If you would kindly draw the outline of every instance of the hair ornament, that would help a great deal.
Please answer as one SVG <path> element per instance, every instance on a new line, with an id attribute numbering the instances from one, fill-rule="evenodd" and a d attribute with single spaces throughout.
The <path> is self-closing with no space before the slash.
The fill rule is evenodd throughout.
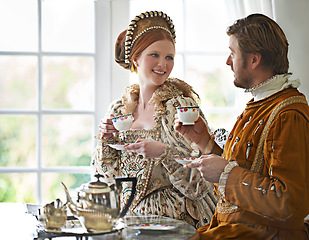
<path id="1" fill-rule="evenodd" d="M 125 48 L 125 63 L 128 64 L 130 63 L 129 57 L 134 44 L 142 35 L 151 30 L 157 29 L 161 29 L 168 32 L 171 36 L 175 43 L 176 34 L 175 33 L 174 25 L 169 16 L 164 13 L 160 11 L 149 11 L 142 13 L 135 17 L 131 22 L 127 30 L 124 44 Z"/>

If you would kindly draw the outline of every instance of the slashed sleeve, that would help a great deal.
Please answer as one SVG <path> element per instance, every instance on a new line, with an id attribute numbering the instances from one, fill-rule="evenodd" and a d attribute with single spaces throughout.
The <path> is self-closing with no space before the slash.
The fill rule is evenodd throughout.
<path id="1" fill-rule="evenodd" d="M 269 130 L 264 147 L 264 170 L 262 174 L 254 173 L 237 166 L 232 169 L 227 179 L 225 190 L 225 196 L 227 200 L 246 210 L 262 215 L 270 219 L 283 220 L 287 220 L 297 213 L 302 214 L 303 209 L 308 209 L 307 205 L 309 186 L 309 162 L 308 164 L 309 154 L 308 147 L 309 126 L 308 119 L 297 110 L 288 110 L 281 113 L 273 122 Z"/>

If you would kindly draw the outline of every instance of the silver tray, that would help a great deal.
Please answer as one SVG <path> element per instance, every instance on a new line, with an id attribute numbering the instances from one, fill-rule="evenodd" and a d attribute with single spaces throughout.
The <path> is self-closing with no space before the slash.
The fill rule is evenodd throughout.
<path id="1" fill-rule="evenodd" d="M 71 215 L 69 215 L 65 225 L 59 229 L 49 229 L 45 228 L 44 224 L 37 220 L 36 231 L 37 231 L 37 239 L 41 239 L 57 237 L 64 236 L 85 236 L 100 235 L 105 234 L 116 233 L 122 230 L 125 226 L 125 224 L 121 221 L 118 222 L 116 226 L 112 230 L 98 231 L 87 231 L 87 229 L 83 227 L 78 219 Z M 37 219 L 37 210 L 40 206 L 39 205 L 31 204 L 26 204 L 28 214 L 32 214 Z"/>

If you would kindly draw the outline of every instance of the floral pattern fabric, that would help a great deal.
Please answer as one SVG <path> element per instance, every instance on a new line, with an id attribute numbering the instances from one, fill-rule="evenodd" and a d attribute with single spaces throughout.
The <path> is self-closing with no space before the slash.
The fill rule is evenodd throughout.
<path id="1" fill-rule="evenodd" d="M 135 197 L 129 211 L 138 214 L 154 214 L 182 220 L 187 222 L 197 227 L 209 223 L 216 207 L 217 197 L 213 190 L 213 185 L 202 178 L 200 172 L 196 169 L 184 169 L 182 165 L 176 162 L 175 159 L 181 157 L 194 156 L 198 157 L 200 153 L 197 147 L 191 142 L 185 139 L 173 128 L 175 119 L 176 109 L 179 106 L 194 106 L 198 105 L 198 96 L 189 85 L 182 81 L 177 79 L 169 79 L 155 91 L 150 102 L 155 104 L 155 110 L 154 119 L 156 124 L 154 128 L 149 130 L 142 129 L 136 130 L 129 130 L 117 133 L 112 139 L 102 139 L 98 136 L 99 142 L 93 154 L 92 161 L 93 174 L 99 172 L 103 177 L 103 181 L 112 185 L 114 176 L 124 176 L 137 177 L 137 187 Z M 123 142 L 135 142 L 138 138 L 147 139 L 151 139 L 162 142 L 168 146 L 165 150 L 164 154 L 158 158 L 145 158 L 135 153 L 123 151 L 119 151 L 109 147 L 107 143 Z M 113 114 L 116 116 L 134 112 L 137 103 L 139 91 L 139 86 L 136 84 L 126 88 L 122 98 L 112 103 L 106 116 Z M 123 183 L 121 195 L 121 207 L 123 207 L 131 193 L 131 188 L 130 183 Z M 201 111 L 201 115 L 207 125 L 206 119 Z"/>

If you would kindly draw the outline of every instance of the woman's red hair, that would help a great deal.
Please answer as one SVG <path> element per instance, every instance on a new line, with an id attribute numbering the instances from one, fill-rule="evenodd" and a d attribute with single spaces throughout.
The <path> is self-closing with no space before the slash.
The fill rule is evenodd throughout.
<path id="1" fill-rule="evenodd" d="M 175 44 L 174 41 L 171 36 L 167 31 L 159 29 L 155 29 L 145 33 L 140 37 L 137 40 L 133 46 L 131 53 L 129 57 L 131 64 L 131 71 L 133 72 L 137 72 L 137 67 L 133 64 L 133 60 L 138 58 L 146 48 L 155 42 L 162 40 L 168 40 L 172 42 L 175 48 Z"/>

